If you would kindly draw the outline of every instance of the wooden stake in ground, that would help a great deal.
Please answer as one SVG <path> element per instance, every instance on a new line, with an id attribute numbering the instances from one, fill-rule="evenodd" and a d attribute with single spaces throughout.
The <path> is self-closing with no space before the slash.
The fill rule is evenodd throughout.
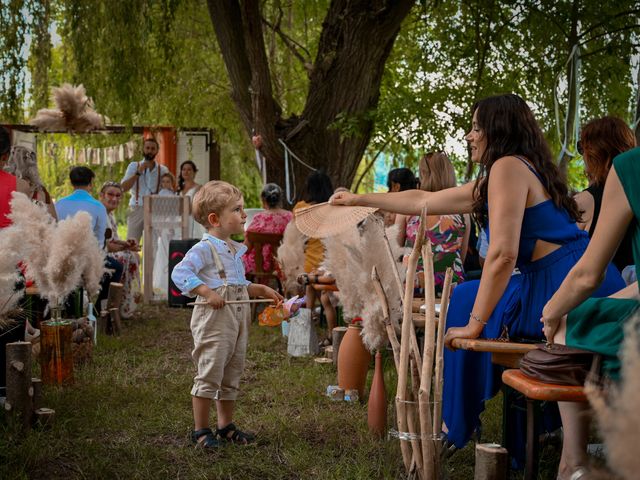
<path id="1" fill-rule="evenodd" d="M 443 286 L 440 311 L 437 330 L 435 367 L 434 390 L 433 420 L 434 442 L 435 478 L 441 478 L 441 466 L 440 462 L 442 445 L 440 438 L 442 433 L 442 407 L 443 385 L 443 362 L 444 340 L 453 273 L 451 268 L 447 268 Z"/>
<path id="2" fill-rule="evenodd" d="M 33 394 L 32 403 L 34 411 L 42 407 L 42 400 L 43 396 L 42 391 L 42 386 L 43 384 L 41 378 L 32 378 L 31 381 L 33 390 Z"/>
<path id="3" fill-rule="evenodd" d="M 36 426 L 43 428 L 47 427 L 51 427 L 54 421 L 55 417 L 55 410 L 48 408 L 38 408 L 34 413 Z"/>
<path id="4" fill-rule="evenodd" d="M 390 313 L 386 296 L 379 277 L 376 266 L 373 266 L 371 276 L 373 285 L 382 307 L 383 320 L 388 337 L 392 348 L 395 367 L 397 372 L 399 370 L 399 366 L 400 344 L 397 338 L 396 331 L 390 319 Z"/>
<path id="5" fill-rule="evenodd" d="M 497 444 L 476 444 L 475 457 L 474 480 L 506 480 L 508 469 L 508 453 L 506 449 Z"/>
<path id="6" fill-rule="evenodd" d="M 400 356 L 396 400 L 397 422 L 399 433 L 401 435 L 408 433 L 407 408 L 407 384 L 409 369 L 409 353 L 411 346 L 411 330 L 413 329 L 412 312 L 412 302 L 416 269 L 420 253 L 420 249 L 424 239 L 425 227 L 425 209 L 423 209 L 423 213 L 415 242 L 411 253 L 409 257 L 405 286 L 403 309 L 403 315 L 402 332 L 400 346 Z M 411 464 L 411 450 L 408 443 L 401 439 L 400 443 L 404 464 L 406 469 L 410 474 Z"/>
<path id="7" fill-rule="evenodd" d="M 31 424 L 32 414 L 32 405 L 33 389 L 31 383 L 31 342 L 15 342 L 6 344 L 6 395 L 5 408 L 11 412 L 15 419 L 21 423 L 24 428 L 29 428 Z"/>
<path id="8" fill-rule="evenodd" d="M 332 331 L 332 345 L 333 349 L 332 354 L 333 365 L 337 368 L 338 360 L 338 355 L 340 346 L 343 339 L 347 331 L 347 327 L 335 327 Z"/>
<path id="9" fill-rule="evenodd" d="M 434 478 L 435 465 L 433 438 L 433 426 L 431 414 L 431 394 L 434 352 L 435 348 L 435 302 L 433 256 L 431 242 L 427 239 L 422 248 L 422 255 L 424 268 L 425 286 L 425 315 L 424 346 L 419 397 L 420 428 L 422 439 L 422 453 L 424 469 L 424 477 L 428 479 Z"/>

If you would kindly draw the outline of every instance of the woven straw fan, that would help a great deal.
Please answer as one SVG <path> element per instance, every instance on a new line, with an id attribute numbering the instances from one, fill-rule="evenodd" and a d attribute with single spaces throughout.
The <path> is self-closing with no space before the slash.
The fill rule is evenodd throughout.
<path id="1" fill-rule="evenodd" d="M 296 226 L 305 236 L 316 238 L 324 238 L 338 234 L 359 223 L 378 209 L 370 207 L 350 206 L 333 205 L 325 202 L 313 205 L 305 208 L 299 209 L 294 212 Z"/>

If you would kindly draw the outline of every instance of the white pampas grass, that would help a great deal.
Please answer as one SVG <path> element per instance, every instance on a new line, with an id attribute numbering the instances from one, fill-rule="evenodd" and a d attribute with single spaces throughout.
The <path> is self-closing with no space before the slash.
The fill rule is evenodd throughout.
<path id="1" fill-rule="evenodd" d="M 640 469 L 640 461 L 636 441 L 640 427 L 640 414 L 638 410 L 638 399 L 640 395 L 640 377 L 638 373 L 640 369 L 640 311 L 636 311 L 626 322 L 624 340 L 622 351 L 622 382 L 616 387 L 612 387 L 608 394 L 588 382 L 585 387 L 588 398 L 594 409 L 599 428 L 605 441 L 609 468 L 624 479 L 636 479 Z"/>
<path id="2" fill-rule="evenodd" d="M 283 288 L 286 295 L 294 295 L 300 293 L 300 286 L 297 282 L 297 277 L 304 272 L 304 260 L 305 262 L 304 247 L 305 237 L 297 228 L 294 222 L 290 222 L 287 226 L 283 234 L 282 244 L 278 247 L 276 258 L 285 277 Z"/>
<path id="3" fill-rule="evenodd" d="M 26 275 L 34 279 L 41 295 L 49 300 L 52 305 L 58 305 L 74 289 L 82 284 L 90 294 L 96 294 L 99 289 L 99 283 L 104 271 L 104 253 L 93 234 L 90 215 L 86 212 L 81 212 L 56 224 L 45 208 L 34 203 L 25 195 L 17 192 L 13 194 L 11 219 L 13 223 L 2 232 L 3 251 L 12 251 L 27 264 Z"/>
<path id="4" fill-rule="evenodd" d="M 377 216 L 369 216 L 360 226 L 351 228 L 339 235 L 322 240 L 326 249 L 323 267 L 331 271 L 335 278 L 344 312 L 347 317 L 362 317 L 363 330 L 361 335 L 364 345 L 371 351 L 382 348 L 387 342 L 387 336 L 383 320 L 382 308 L 371 281 L 371 271 L 376 266 L 385 290 L 390 310 L 401 311 L 401 295 L 397 290 L 392 261 L 387 254 L 387 238 L 389 238 L 394 259 L 401 258 L 404 251 L 397 243 L 397 228 L 386 235 L 382 221 Z M 400 272 L 400 278 L 404 278 L 404 272 Z"/>
<path id="5" fill-rule="evenodd" d="M 2 251 L 2 255 L 0 255 L 0 327 L 4 327 L 9 325 L 4 315 L 13 309 L 17 304 L 22 295 L 22 291 L 15 289 L 16 283 L 19 279 L 19 273 L 17 266 L 19 259 L 17 252 L 9 248 L 6 229 L 0 230 L 0 251 Z"/>
<path id="6" fill-rule="evenodd" d="M 58 109 L 42 109 L 37 112 L 36 117 L 29 122 L 43 131 L 55 131 L 66 130 L 76 132 L 86 132 L 104 127 L 104 118 L 94 110 L 93 101 L 87 95 L 83 85 L 74 86 L 66 83 L 59 87 L 52 89 L 52 99 Z"/>

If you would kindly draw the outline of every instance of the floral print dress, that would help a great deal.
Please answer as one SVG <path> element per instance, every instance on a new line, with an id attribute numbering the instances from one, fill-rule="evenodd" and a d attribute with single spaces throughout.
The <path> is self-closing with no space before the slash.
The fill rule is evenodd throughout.
<path id="1" fill-rule="evenodd" d="M 430 228 L 426 229 L 426 234 L 431 242 L 434 256 L 434 283 L 437 294 L 442 291 L 446 269 L 451 266 L 453 273 L 452 283 L 460 283 L 464 281 L 464 272 L 461 254 L 466 225 L 462 215 L 444 215 L 439 217 L 427 216 L 427 221 Z M 405 247 L 413 247 L 419 227 L 419 216 L 413 216 L 407 220 Z M 421 257 L 418 267 L 418 273 L 424 271 Z"/>
<path id="2" fill-rule="evenodd" d="M 291 211 L 283 211 L 273 212 L 266 210 L 255 215 L 247 230 L 252 232 L 261 233 L 282 234 L 293 217 Z M 255 251 L 252 247 L 243 257 L 244 264 L 246 273 L 250 273 L 254 272 L 256 268 L 255 259 Z M 271 245 L 263 245 L 263 270 L 267 272 L 274 268 L 271 263 L 272 249 Z"/>
<path id="3" fill-rule="evenodd" d="M 123 285 L 123 289 L 124 293 L 121 305 L 121 317 L 127 319 L 131 317 L 136 309 L 141 300 L 140 263 L 139 253 L 128 250 L 123 251 L 113 252 L 107 254 L 123 265 L 123 273 L 120 281 Z M 108 213 L 108 226 L 112 231 L 113 239 L 118 240 L 117 225 L 113 212 Z"/>

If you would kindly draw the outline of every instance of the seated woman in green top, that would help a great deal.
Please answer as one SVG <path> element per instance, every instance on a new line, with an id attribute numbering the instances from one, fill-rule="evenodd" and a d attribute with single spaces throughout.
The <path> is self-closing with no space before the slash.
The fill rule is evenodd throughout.
<path id="1" fill-rule="evenodd" d="M 609 298 L 587 299 L 602 280 L 606 269 L 628 228 L 631 230 L 633 253 L 636 268 L 640 262 L 640 148 L 635 148 L 617 156 L 606 180 L 600 217 L 592 238 L 584 254 L 567 276 L 556 293 L 544 307 L 541 320 L 548 341 L 592 351 L 602 355 L 604 371 L 613 378 L 619 378 L 620 362 L 617 353 L 623 338 L 623 327 L 626 320 L 640 307 L 640 295 L 637 281 Z M 558 479 L 580 478 L 579 474 L 572 477 L 573 472 L 584 470 L 587 461 L 586 446 L 589 427 L 588 406 L 584 404 L 559 402 L 564 432 L 564 440 Z"/>

